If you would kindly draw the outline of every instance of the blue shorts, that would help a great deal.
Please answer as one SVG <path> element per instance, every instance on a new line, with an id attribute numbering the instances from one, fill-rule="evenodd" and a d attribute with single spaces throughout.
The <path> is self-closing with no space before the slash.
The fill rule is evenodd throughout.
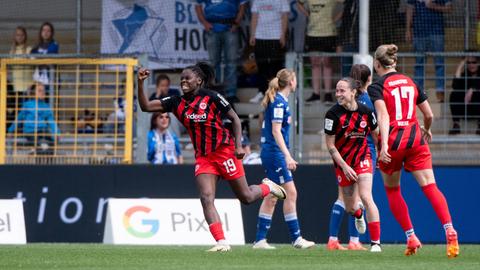
<path id="1" fill-rule="evenodd" d="M 265 170 L 267 177 L 271 180 L 280 185 L 288 182 L 293 181 L 292 173 L 288 168 L 282 153 L 276 154 L 265 154 L 263 151 L 261 154 L 262 165 Z"/>

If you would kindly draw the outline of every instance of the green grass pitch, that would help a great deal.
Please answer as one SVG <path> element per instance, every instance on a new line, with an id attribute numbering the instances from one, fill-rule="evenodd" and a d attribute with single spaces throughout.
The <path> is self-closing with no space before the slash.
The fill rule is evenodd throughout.
<path id="1" fill-rule="evenodd" d="M 139 269 L 143 270 L 154 269 L 235 269 L 347 269 L 384 269 L 388 270 L 401 269 L 441 270 L 446 269 L 480 269 L 480 245 L 462 245 L 460 256 L 454 259 L 447 259 L 444 245 L 425 245 L 416 256 L 407 257 L 403 255 L 404 245 L 383 245 L 383 253 L 373 253 L 362 251 L 327 251 L 324 245 L 317 245 L 314 249 L 304 250 L 297 250 L 288 245 L 277 245 L 277 250 L 252 250 L 251 245 L 239 246 L 233 246 L 232 252 L 224 253 L 205 253 L 206 246 L 117 246 L 97 244 L 30 244 L 21 246 L 0 246 L 0 269 L 4 270 L 17 269 L 102 269 Z"/>

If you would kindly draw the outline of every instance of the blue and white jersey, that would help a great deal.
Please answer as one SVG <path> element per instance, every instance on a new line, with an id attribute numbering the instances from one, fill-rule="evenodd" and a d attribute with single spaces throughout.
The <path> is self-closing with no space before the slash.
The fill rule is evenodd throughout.
<path id="1" fill-rule="evenodd" d="M 213 32 L 222 32 L 229 31 L 236 17 L 239 10 L 240 5 L 246 4 L 248 0 L 196 0 L 197 4 L 200 5 L 204 4 L 204 14 L 207 21 L 213 24 Z"/>
<path id="2" fill-rule="evenodd" d="M 357 101 L 358 102 L 366 106 L 370 109 L 376 114 L 375 108 L 367 92 L 363 92 L 358 96 Z M 375 150 L 375 145 L 371 134 L 370 133 L 367 137 L 367 143 L 370 148 L 370 149 Z M 372 159 L 375 160 L 376 160 L 376 151 L 371 151 Z"/>
<path id="3" fill-rule="evenodd" d="M 181 149 L 179 141 L 175 134 L 168 130 L 164 133 L 160 134 L 154 130 L 150 130 L 148 134 L 148 142 L 147 159 L 153 164 L 178 164 L 178 159 L 177 157 L 181 155 Z"/>
<path id="4" fill-rule="evenodd" d="M 264 120 L 262 124 L 262 134 L 261 138 L 262 148 L 262 152 L 275 153 L 282 153 L 273 136 L 272 129 L 272 122 L 281 123 L 281 133 L 288 149 L 289 145 L 289 134 L 291 118 L 291 113 L 289 108 L 288 99 L 281 95 L 282 94 L 277 93 L 273 102 L 269 104 L 264 113 Z"/>

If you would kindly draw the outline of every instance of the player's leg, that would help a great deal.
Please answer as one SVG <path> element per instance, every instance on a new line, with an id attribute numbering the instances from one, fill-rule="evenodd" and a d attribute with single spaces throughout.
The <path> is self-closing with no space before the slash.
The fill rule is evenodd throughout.
<path id="1" fill-rule="evenodd" d="M 297 192 L 295 185 L 292 179 L 283 184 L 283 186 L 287 193 L 287 197 L 283 205 L 284 218 L 285 218 L 293 245 L 295 248 L 304 249 L 312 247 L 316 244 L 315 243 L 307 240 L 302 237 L 299 223 L 296 210 L 296 206 Z"/>
<path id="2" fill-rule="evenodd" d="M 278 198 L 270 194 L 264 198 L 260 207 L 258 216 L 257 225 L 256 237 L 255 242 L 253 246 L 254 249 L 275 249 L 275 247 L 269 245 L 266 239 L 267 238 L 267 234 L 272 222 L 272 218 Z"/>
<path id="3" fill-rule="evenodd" d="M 327 245 L 327 250 L 346 250 L 346 248 L 342 246 L 338 240 L 338 234 L 341 223 L 345 210 L 345 206 L 342 194 L 338 188 L 338 195 L 337 199 L 333 205 L 331 211 L 330 215 L 329 228 L 329 239 Z M 355 228 L 355 232 L 357 232 Z M 358 239 L 358 234 L 357 237 Z"/>
<path id="4" fill-rule="evenodd" d="M 348 215 L 348 221 L 349 239 L 349 243 L 347 247 L 347 249 L 352 250 L 366 250 L 366 248 L 364 248 L 360 242 L 360 238 L 359 236 L 360 234 L 357 229 L 356 220 L 357 220 L 354 216 L 350 215 Z M 363 216 L 365 213 L 365 211 L 359 195 L 358 188 L 356 188 L 354 192 L 354 195 L 356 198 L 357 203 L 358 207 L 363 209 Z M 342 201 L 343 199 L 343 194 L 342 196 Z"/>
<path id="5" fill-rule="evenodd" d="M 378 209 L 373 199 L 372 192 L 373 177 L 371 173 L 366 173 L 358 175 L 359 178 L 357 182 L 360 197 L 365 208 L 368 222 L 368 228 L 370 233 L 371 245 L 371 252 L 381 252 L 380 241 L 380 218 Z"/>
<path id="6" fill-rule="evenodd" d="M 417 249 L 421 247 L 421 244 L 417 237 L 416 237 L 410 217 L 408 207 L 401 193 L 400 184 L 401 171 L 396 171 L 391 174 L 387 174 L 382 171 L 382 176 L 390 209 L 393 215 L 402 228 L 406 235 L 407 239 L 407 248 L 405 252 L 407 256 L 415 254 L 417 251 Z"/>
<path id="7" fill-rule="evenodd" d="M 218 176 L 213 174 L 200 174 L 195 177 L 195 179 L 200 195 L 200 199 L 202 206 L 205 218 L 209 226 L 210 231 L 213 237 L 217 241 L 217 245 L 207 251 L 229 251 L 230 247 L 227 242 L 225 238 L 220 218 L 214 204 L 216 188 L 216 183 L 218 179 Z"/>
<path id="8" fill-rule="evenodd" d="M 357 189 L 357 184 L 353 182 L 343 182 L 345 183 L 340 185 L 340 189 L 343 196 L 347 212 L 351 214 L 355 219 L 355 224 L 356 228 L 360 234 L 364 234 L 366 230 L 366 226 L 363 214 L 363 210 L 358 204 L 358 197 L 355 189 Z"/>
<path id="9" fill-rule="evenodd" d="M 438 188 L 435 181 L 434 174 L 432 169 L 426 169 L 424 170 L 412 171 L 412 173 L 420 186 L 421 186 L 423 192 L 427 198 L 430 202 L 440 221 L 445 231 L 447 240 L 447 257 L 454 257 L 458 256 L 459 252 L 458 238 L 457 233 L 453 227 L 450 213 L 447 202 L 442 192 Z"/>

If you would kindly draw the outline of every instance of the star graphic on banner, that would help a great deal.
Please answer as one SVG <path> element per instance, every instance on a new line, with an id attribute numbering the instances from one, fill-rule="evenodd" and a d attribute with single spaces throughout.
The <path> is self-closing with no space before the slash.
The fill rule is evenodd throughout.
<path id="1" fill-rule="evenodd" d="M 140 30 L 147 20 L 149 16 L 148 17 L 147 11 L 144 7 L 134 4 L 132 12 L 128 17 L 121 19 L 113 20 L 114 25 L 120 34 L 123 38 L 123 42 L 119 50 L 119 53 L 123 53 L 129 46 L 133 40 L 136 33 Z"/>

